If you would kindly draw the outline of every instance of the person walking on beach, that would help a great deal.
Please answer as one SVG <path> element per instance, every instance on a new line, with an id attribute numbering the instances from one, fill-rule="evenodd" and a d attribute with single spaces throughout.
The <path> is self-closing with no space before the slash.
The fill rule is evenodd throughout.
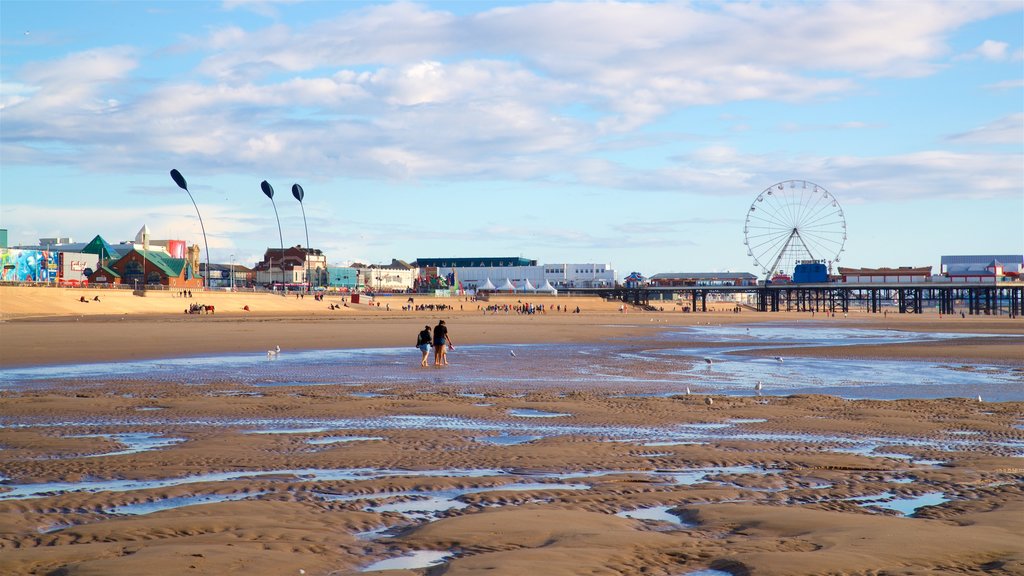
<path id="1" fill-rule="evenodd" d="M 423 367 L 428 367 L 428 356 L 432 339 L 431 329 L 429 326 L 425 326 L 425 328 L 418 334 L 416 348 L 420 350 L 422 354 L 421 365 Z"/>
<path id="2" fill-rule="evenodd" d="M 434 329 L 433 334 L 434 356 L 434 366 L 447 366 L 446 351 L 447 347 L 454 347 L 448 334 L 448 330 L 443 320 L 440 320 L 438 324 Z"/>

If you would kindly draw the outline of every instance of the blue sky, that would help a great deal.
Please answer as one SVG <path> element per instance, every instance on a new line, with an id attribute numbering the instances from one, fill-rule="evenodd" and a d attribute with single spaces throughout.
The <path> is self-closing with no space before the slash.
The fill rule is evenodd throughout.
<path id="1" fill-rule="evenodd" d="M 3 0 L 0 9 L 0 221 L 14 244 L 60 235 L 84 241 L 99 233 L 112 242 L 130 239 L 144 223 L 157 238 L 178 238 L 203 245 L 195 208 L 167 174 L 174 167 L 185 175 L 202 214 L 213 261 L 255 262 L 279 237 L 271 203 L 259 190 L 264 178 L 274 185 L 285 245 L 305 244 L 302 211 L 289 189 L 301 183 L 311 245 L 325 250 L 331 262 L 388 262 L 392 258 L 520 255 L 544 262 L 610 262 L 619 272 L 762 271 L 743 243 L 746 219 L 761 192 L 784 180 L 812 181 L 835 198 L 847 225 L 839 266 L 936 266 L 941 254 L 1024 253 L 1024 2 L 1010 2 L 454 2 L 389 3 L 316 1 L 60 2 Z M 834 260 L 835 245 L 814 257 Z"/>

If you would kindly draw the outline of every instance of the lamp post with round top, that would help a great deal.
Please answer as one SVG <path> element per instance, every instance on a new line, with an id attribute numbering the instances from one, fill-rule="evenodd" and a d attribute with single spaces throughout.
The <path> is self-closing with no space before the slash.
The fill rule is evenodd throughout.
<path id="1" fill-rule="evenodd" d="M 284 282 L 283 259 L 284 259 L 283 236 L 281 229 L 279 216 L 273 199 L 274 197 L 274 191 L 272 186 L 265 180 L 261 182 L 261 188 L 264 194 L 271 200 L 279 230 L 279 236 L 281 252 L 282 280 L 282 285 Z M 271 257 L 269 270 L 271 277 L 271 284 L 273 285 L 272 257 Z"/>
<path id="2" fill-rule="evenodd" d="M 310 290 L 311 284 L 309 277 L 309 261 L 310 249 L 308 231 L 308 224 L 307 226 L 303 203 L 304 195 L 304 189 L 296 182 L 292 187 L 292 194 L 298 201 L 302 210 L 306 240 L 306 253 L 304 259 L 304 264 L 307 287 L 307 294 Z"/>
<path id="3" fill-rule="evenodd" d="M 206 273 L 203 277 L 203 284 L 204 288 L 209 286 L 210 266 L 210 256 L 207 239 L 203 222 L 197 205 L 187 186 L 186 180 L 177 169 L 172 169 L 170 172 L 171 177 L 179 187 L 187 192 L 197 212 L 204 240 L 204 244 L 206 255 L 207 264 Z"/>

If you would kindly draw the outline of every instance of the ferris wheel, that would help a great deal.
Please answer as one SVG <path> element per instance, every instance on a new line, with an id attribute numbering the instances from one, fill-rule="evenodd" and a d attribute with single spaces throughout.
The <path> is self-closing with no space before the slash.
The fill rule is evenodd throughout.
<path id="1" fill-rule="evenodd" d="M 844 213 L 836 198 L 821 186 L 802 180 L 788 180 L 768 187 L 758 195 L 748 210 L 744 227 L 744 241 L 748 253 L 769 279 L 775 275 L 792 275 L 796 265 L 805 261 L 827 262 L 831 269 L 831 263 L 839 261 L 847 237 Z"/>

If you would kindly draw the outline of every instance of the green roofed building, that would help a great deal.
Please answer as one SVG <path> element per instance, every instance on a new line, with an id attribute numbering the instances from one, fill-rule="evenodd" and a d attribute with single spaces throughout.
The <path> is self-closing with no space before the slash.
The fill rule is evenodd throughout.
<path id="1" fill-rule="evenodd" d="M 165 286 L 169 288 L 185 288 L 190 289 L 203 287 L 202 278 L 196 275 L 187 260 L 171 257 L 164 252 L 140 250 L 136 247 L 123 256 L 93 273 L 89 279 L 90 283 L 99 283 L 122 284 L 135 287 L 154 286 Z"/>
<path id="2" fill-rule="evenodd" d="M 98 235 L 82 247 L 76 250 L 78 252 L 98 255 L 101 261 L 120 258 L 120 254 L 108 243 L 100 236 Z"/>

